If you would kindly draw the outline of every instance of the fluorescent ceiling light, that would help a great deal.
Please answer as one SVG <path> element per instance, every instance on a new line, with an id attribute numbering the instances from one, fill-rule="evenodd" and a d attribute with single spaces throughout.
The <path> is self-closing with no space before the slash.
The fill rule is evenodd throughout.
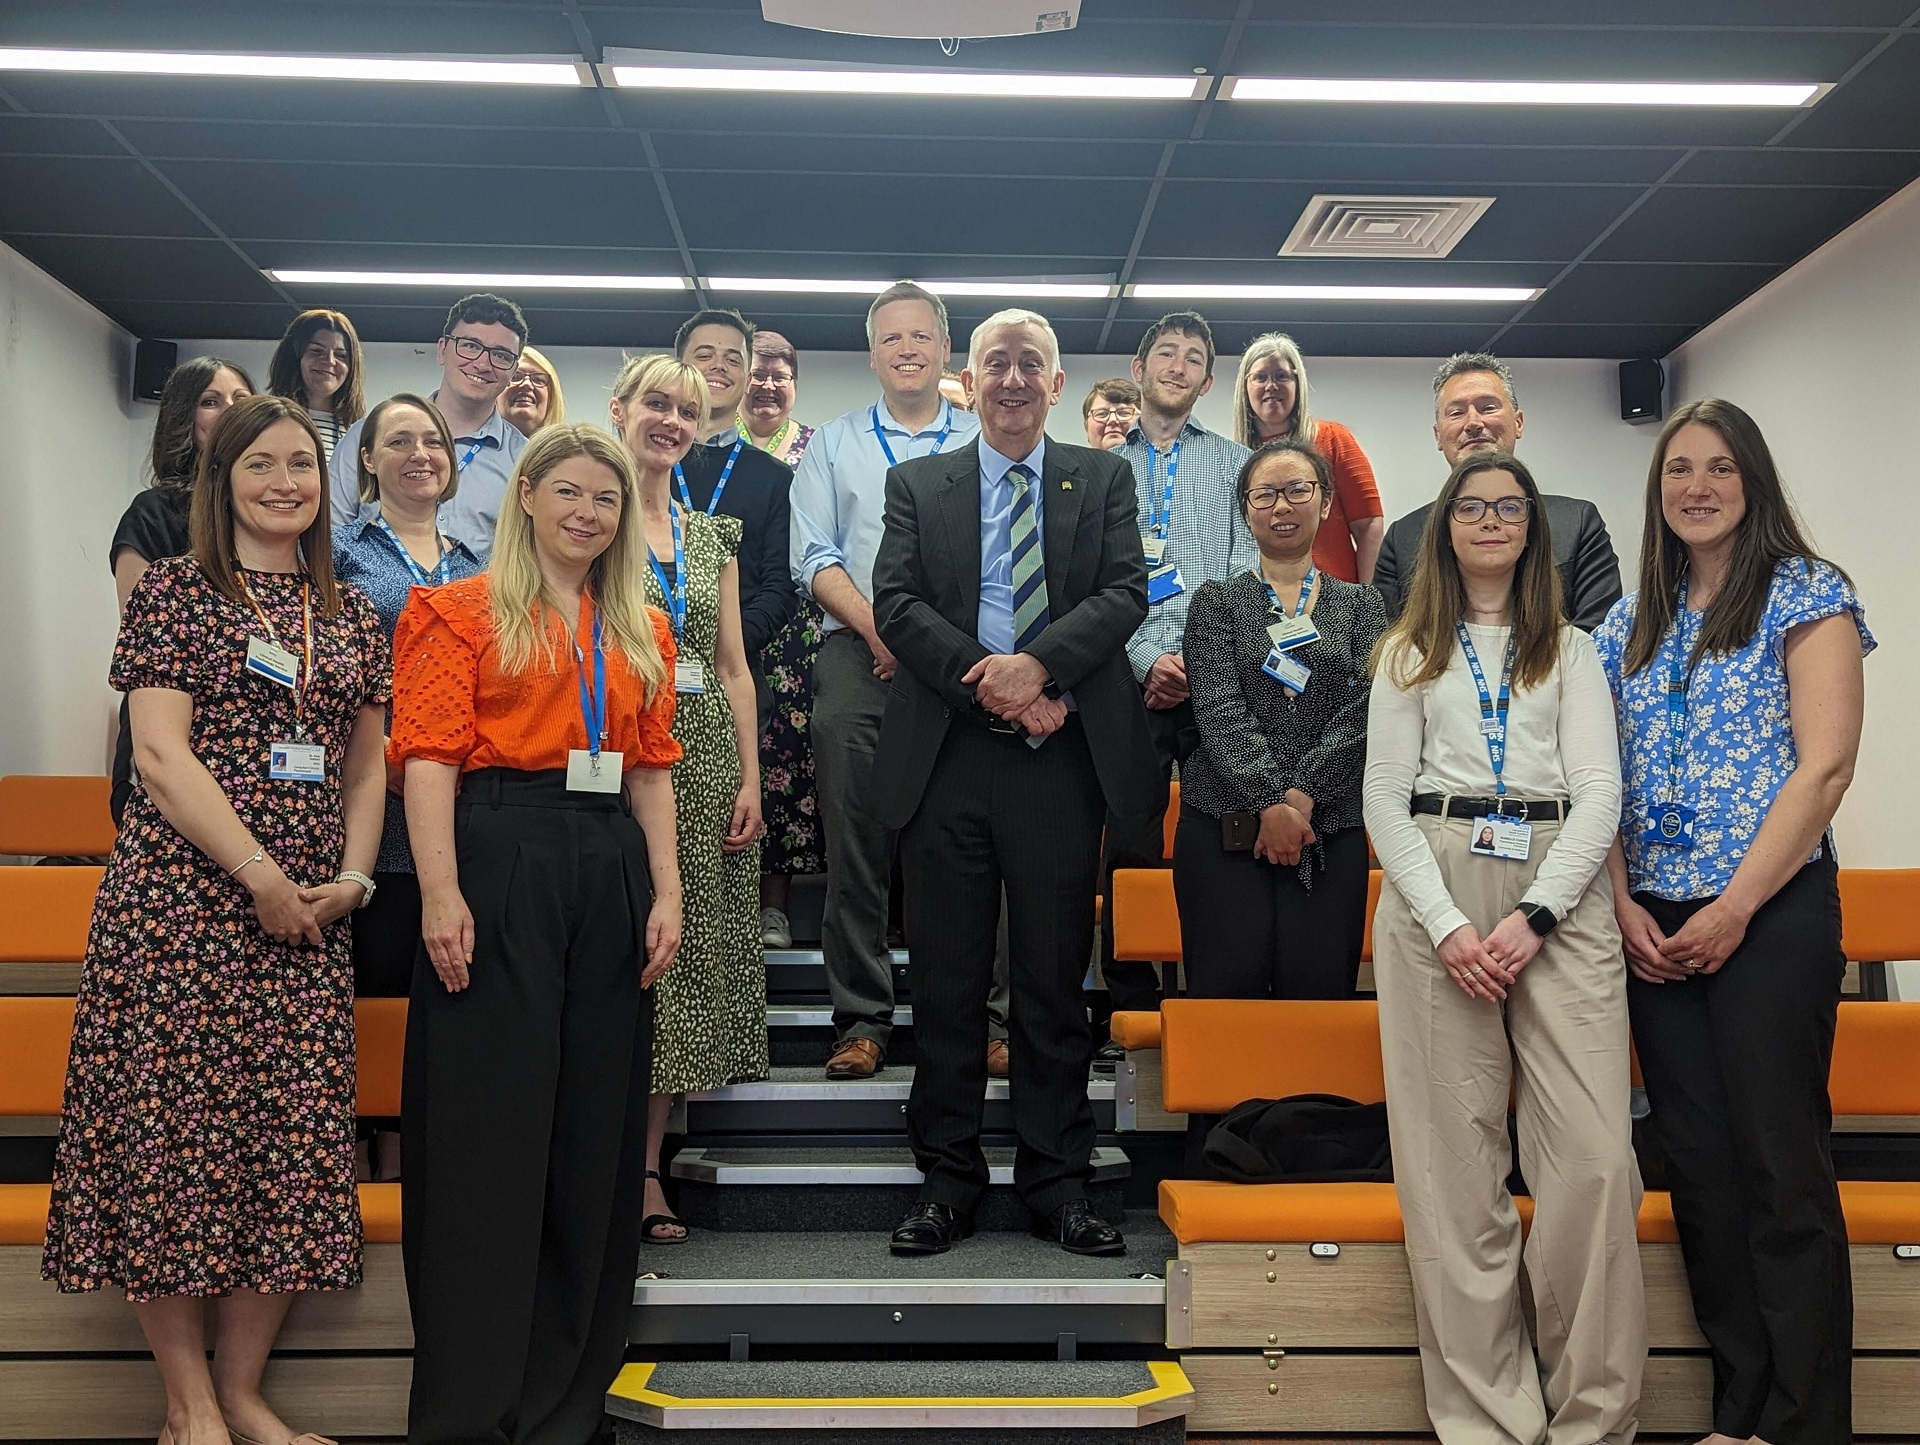
<path id="1" fill-rule="evenodd" d="M 612 64 L 603 68 L 620 88 L 773 93 L 806 93 L 933 98 L 972 97 L 1048 100 L 1073 99 L 1112 100 L 1190 100 L 1204 98 L 1211 77 L 915 70 L 814 69 Z"/>
<path id="2" fill-rule="evenodd" d="M 1301 284 L 1212 284 L 1138 283 L 1129 288 L 1130 295 L 1143 299 L 1324 301 L 1519 303 L 1535 299 L 1540 293 L 1538 289 L 1515 287 L 1320 285 Z"/>
<path id="3" fill-rule="evenodd" d="M 250 79 L 331 79 L 377 81 L 479 83 L 576 87 L 586 83 L 577 64 L 568 60 L 499 60 L 307 55 L 267 55 L 54 49 L 0 48 L 0 70 L 161 76 L 228 77 Z"/>
<path id="4" fill-rule="evenodd" d="M 1230 77 L 1222 84 L 1221 97 L 1234 100 L 1353 103 L 1742 107 L 1804 107 L 1831 87 L 1812 83 L 1641 83 L 1279 78 L 1267 77 Z"/>
<path id="5" fill-rule="evenodd" d="M 572 275 L 476 272 L 401 272 L 267 268 L 263 274 L 278 282 L 294 285 L 353 285 L 402 286 L 489 290 L 686 291 L 689 287 L 683 276 Z"/>
<path id="6" fill-rule="evenodd" d="M 988 281 L 921 281 L 917 283 L 938 295 L 960 297 L 1025 297 L 1059 299 L 1104 299 L 1114 295 L 1114 286 L 1105 282 L 1083 283 L 1008 280 Z M 709 277 L 702 279 L 705 290 L 875 296 L 895 282 L 891 280 L 850 280 L 828 279 Z"/>

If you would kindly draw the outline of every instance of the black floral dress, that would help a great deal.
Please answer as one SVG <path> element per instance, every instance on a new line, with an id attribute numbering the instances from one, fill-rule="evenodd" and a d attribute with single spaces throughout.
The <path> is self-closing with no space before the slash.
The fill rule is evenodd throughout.
<path id="1" fill-rule="evenodd" d="M 143 789 L 135 790 L 97 897 L 78 997 L 42 1269 L 67 1292 L 121 1285 L 131 1300 L 351 1287 L 359 1283 L 362 1235 L 354 1173 L 354 1024 L 349 922 L 335 921 L 321 946 L 274 942 L 247 913 L 251 895 L 223 869 L 169 825 Z M 314 669 L 303 710 L 308 739 L 325 747 L 327 782 L 272 781 L 268 745 L 295 735 L 293 690 L 244 670 L 248 638 L 265 633 L 253 611 L 216 593 L 192 557 L 156 560 L 129 599 L 110 670 L 112 687 L 176 689 L 192 696 L 191 747 L 255 837 L 296 885 L 317 886 L 336 877 L 343 851 L 342 765 L 359 708 L 389 701 L 391 656 L 371 604 L 344 586 L 336 616 L 313 615 Z M 243 574 L 283 646 L 302 651 L 302 579 L 294 574 Z"/>
<path id="2" fill-rule="evenodd" d="M 824 871 L 824 848 L 817 801 L 810 736 L 814 664 L 823 636 L 823 615 L 817 603 L 804 595 L 797 613 L 762 651 L 762 668 L 774 705 L 761 744 L 763 812 L 762 872 L 771 875 L 817 874 Z M 796 468 L 815 429 L 803 426 L 783 461 Z"/>

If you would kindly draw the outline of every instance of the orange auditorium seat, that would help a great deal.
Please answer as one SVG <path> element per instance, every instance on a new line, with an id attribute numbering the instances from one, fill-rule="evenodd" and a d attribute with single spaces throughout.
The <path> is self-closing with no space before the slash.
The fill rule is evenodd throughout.
<path id="1" fill-rule="evenodd" d="M 36 857 L 103 857 L 111 852 L 117 832 L 109 809 L 110 779 L 103 776 L 40 776 L 23 774 L 0 777 L 0 855 Z"/>

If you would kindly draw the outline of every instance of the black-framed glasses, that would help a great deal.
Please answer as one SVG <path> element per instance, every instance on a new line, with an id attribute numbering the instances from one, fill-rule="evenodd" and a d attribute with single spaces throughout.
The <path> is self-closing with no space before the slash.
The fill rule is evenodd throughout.
<path id="1" fill-rule="evenodd" d="M 496 371 L 511 372 L 520 359 L 518 352 L 499 347 L 490 347 L 475 338 L 447 334 L 440 339 L 451 343 L 457 356 L 466 361 L 477 361 L 485 357 Z"/>
<path id="2" fill-rule="evenodd" d="M 1296 480 L 1281 486 L 1265 485 L 1251 488 L 1246 495 L 1247 504 L 1252 510 L 1265 511 L 1273 509 L 1282 496 L 1291 504 L 1300 505 L 1311 501 L 1319 487 L 1317 481 Z"/>
<path id="3" fill-rule="evenodd" d="M 1140 415 L 1137 407 L 1119 406 L 1108 408 L 1094 408 L 1087 413 L 1089 419 L 1103 425 L 1110 421 L 1117 420 L 1131 422 Z"/>
<path id="4" fill-rule="evenodd" d="M 1457 497 L 1450 503 L 1449 514 L 1454 521 L 1469 524 L 1481 522 L 1491 508 L 1500 522 L 1511 524 L 1525 523 L 1530 515 L 1532 503 L 1528 497 L 1509 495 L 1491 501 L 1475 497 Z"/>

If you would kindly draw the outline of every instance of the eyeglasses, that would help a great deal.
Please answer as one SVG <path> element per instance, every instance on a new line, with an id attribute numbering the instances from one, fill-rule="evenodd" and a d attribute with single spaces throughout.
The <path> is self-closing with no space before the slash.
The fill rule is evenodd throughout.
<path id="1" fill-rule="evenodd" d="M 529 386 L 537 390 L 547 390 L 551 384 L 551 380 L 544 372 L 518 371 L 511 376 L 509 384 Z"/>
<path id="2" fill-rule="evenodd" d="M 1139 413 L 1137 408 L 1132 407 L 1095 408 L 1087 413 L 1089 419 L 1103 425 L 1110 421 L 1119 421 L 1130 422 L 1138 418 Z"/>
<path id="3" fill-rule="evenodd" d="M 1509 495 L 1490 501 L 1475 497 L 1459 497 L 1450 502 L 1449 513 L 1453 521 L 1469 524 L 1481 522 L 1490 507 L 1500 522 L 1511 524 L 1525 523 L 1529 518 L 1532 504 L 1530 499 L 1524 496 Z"/>
<path id="4" fill-rule="evenodd" d="M 1256 511 L 1272 510 L 1283 495 L 1290 504 L 1299 505 L 1312 500 L 1319 484 L 1315 481 L 1297 480 L 1281 486 L 1262 486 L 1250 489 L 1246 495 L 1247 506 Z"/>
<path id="5" fill-rule="evenodd" d="M 485 357 L 496 371 L 511 372 L 519 360 L 519 353 L 498 347 L 489 347 L 475 338 L 461 336 L 443 335 L 442 340 L 450 342 L 458 356 L 465 361 L 477 361 Z"/>

